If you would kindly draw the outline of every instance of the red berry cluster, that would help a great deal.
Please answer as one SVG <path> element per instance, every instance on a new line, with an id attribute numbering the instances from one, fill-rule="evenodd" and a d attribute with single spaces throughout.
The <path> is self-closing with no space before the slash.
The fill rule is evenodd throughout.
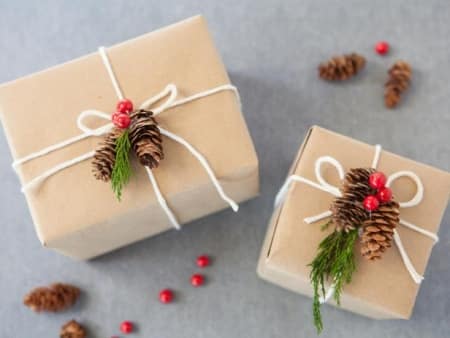
<path id="1" fill-rule="evenodd" d="M 161 303 L 166 304 L 170 303 L 174 300 L 175 296 L 174 291 L 171 289 L 167 288 L 160 291 L 159 295 L 159 299 Z M 205 282 L 205 275 L 196 273 L 192 275 L 190 281 L 192 286 L 197 287 L 202 286 Z M 211 264 L 210 257 L 206 255 L 202 255 L 196 258 L 196 265 L 200 268 L 205 268 Z M 134 330 L 134 326 L 133 322 L 127 320 L 120 324 L 120 331 L 125 334 L 131 334 Z M 131 105 L 130 111 L 132 110 L 132 105 L 130 101 L 128 101 Z M 110 338 L 118 338 L 117 336 L 113 336 Z M 121 102 L 125 102 L 120 100 L 119 105 Z"/>
<path id="2" fill-rule="evenodd" d="M 116 112 L 112 114 L 112 121 L 115 126 L 121 129 L 125 129 L 129 127 L 131 121 L 130 118 L 130 112 L 133 111 L 133 104 L 131 100 L 127 99 L 123 99 L 118 102 L 116 108 Z"/>
<path id="3" fill-rule="evenodd" d="M 173 290 L 169 289 L 163 289 L 159 294 L 159 298 L 160 302 L 165 304 L 170 303 L 172 302 L 174 298 L 174 294 Z M 192 286 L 197 287 L 202 286 L 205 282 L 205 276 L 202 274 L 197 273 L 192 275 L 190 281 Z M 210 260 L 209 256 L 205 255 L 200 255 L 202 256 L 197 257 L 196 263 L 198 267 L 203 268 L 204 268 L 210 265 Z"/>
<path id="4" fill-rule="evenodd" d="M 376 195 L 370 195 L 365 198 L 363 202 L 364 208 L 368 211 L 374 211 L 378 209 L 380 203 L 386 203 L 392 200 L 392 193 L 391 189 L 385 186 L 387 181 L 386 176 L 381 172 L 373 172 L 369 177 L 369 186 L 377 191 Z"/>

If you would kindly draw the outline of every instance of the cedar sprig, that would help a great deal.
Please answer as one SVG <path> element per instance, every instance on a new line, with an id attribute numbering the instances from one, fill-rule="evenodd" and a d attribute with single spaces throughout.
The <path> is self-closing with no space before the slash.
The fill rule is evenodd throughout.
<path id="1" fill-rule="evenodd" d="M 312 269 L 310 275 L 310 279 L 314 289 L 313 310 L 314 323 L 319 334 L 323 329 L 323 325 L 320 308 L 320 296 L 325 297 L 325 281 L 331 279 L 335 288 L 334 293 L 334 298 L 337 304 L 340 305 L 340 297 L 344 284 L 350 283 L 353 274 L 356 269 L 356 265 L 354 255 L 354 245 L 359 235 L 356 229 L 347 233 L 343 231 L 334 231 L 319 243 L 318 253 L 314 259 L 309 265 Z"/>
<path id="2" fill-rule="evenodd" d="M 119 201 L 121 200 L 122 190 L 129 180 L 131 175 L 131 167 L 129 158 L 129 154 L 131 146 L 129 138 L 129 131 L 125 130 L 122 134 L 116 141 L 116 157 L 112 173 L 111 178 L 112 189 L 116 195 L 116 196 Z"/>

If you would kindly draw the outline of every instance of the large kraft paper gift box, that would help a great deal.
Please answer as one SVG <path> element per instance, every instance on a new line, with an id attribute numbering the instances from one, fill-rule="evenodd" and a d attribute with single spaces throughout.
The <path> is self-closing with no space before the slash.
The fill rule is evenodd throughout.
<path id="1" fill-rule="evenodd" d="M 52 175 L 35 188 L 27 190 L 25 194 L 39 238 L 45 246 L 77 259 L 88 259 L 172 228 L 172 224 L 158 202 L 146 171 L 135 160 L 132 164 L 133 174 L 123 193 L 121 202 L 117 201 L 109 184 L 96 180 L 92 174 L 90 161 L 84 161 Z M 90 109 L 113 113 L 118 100 L 101 58 L 98 52 L 0 86 L 0 102 L 1 118 L 14 159 L 20 158 L 81 133 L 76 122 L 79 112 Z M 215 47 L 204 19 L 200 15 L 106 49 L 107 54 L 124 95 L 137 105 L 161 91 L 171 82 L 178 87 L 178 99 L 230 83 L 226 70 Z M 240 109 L 239 100 L 233 91 L 225 90 L 170 109 L 157 116 L 157 120 L 161 126 L 186 140 L 205 157 L 226 194 L 237 203 L 258 195 L 258 163 L 254 147 Z M 202 165 L 186 148 L 170 139 L 163 137 L 164 157 L 158 168 L 153 171 L 160 189 L 171 209 L 181 224 L 228 207 L 215 188 Z M 18 171 L 22 185 L 48 169 L 58 164 L 95 149 L 101 139 L 97 137 L 91 137 L 19 166 Z M 94 119 L 91 123 L 95 128 L 105 123 Z"/>
<path id="2" fill-rule="evenodd" d="M 334 197 L 326 192 L 301 182 L 296 182 L 291 184 L 282 203 L 276 208 L 270 222 L 258 265 L 258 273 L 263 279 L 304 295 L 313 296 L 313 290 L 310 280 L 310 269 L 308 265 L 315 257 L 319 243 L 331 230 L 322 231 L 320 226 L 328 221 L 324 220 L 307 224 L 304 219 L 321 213 L 329 209 Z M 341 308 L 366 316 L 378 319 L 396 318 L 407 319 L 411 316 L 419 286 L 412 278 L 405 266 L 398 249 L 395 244 L 385 252 L 380 260 L 369 261 L 361 256 L 358 240 L 355 248 L 356 270 L 350 283 L 345 285 L 341 297 Z M 404 170 L 411 171 L 418 175 L 423 184 L 424 190 L 423 199 L 418 205 L 407 208 L 400 208 L 400 217 L 434 234 L 438 231 L 450 195 L 450 174 L 445 172 L 382 150 L 377 168 L 387 175 Z M 315 161 L 322 156 L 331 156 L 341 163 L 345 172 L 351 168 L 371 167 L 375 147 L 318 127 L 311 127 L 288 175 L 302 176 L 317 183 L 315 172 Z M 397 229 L 405 250 L 412 264 L 420 275 L 424 273 L 435 241 L 400 224 Z M 402 176 L 390 186 L 397 201 L 409 201 L 416 192 L 416 184 L 408 178 Z M 334 167 L 329 165 L 322 167 L 321 172 L 325 180 L 338 188 L 341 183 Z M 336 305 L 332 299 L 329 303 Z"/>

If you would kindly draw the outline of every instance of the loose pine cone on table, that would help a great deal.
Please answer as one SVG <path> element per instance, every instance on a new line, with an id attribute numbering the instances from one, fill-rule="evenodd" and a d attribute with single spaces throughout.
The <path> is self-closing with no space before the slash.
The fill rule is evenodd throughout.
<path id="1" fill-rule="evenodd" d="M 95 153 L 92 162 L 92 170 L 94 174 L 95 178 L 106 182 L 110 180 L 112 173 L 115 161 L 116 151 L 116 140 L 119 138 L 123 131 L 115 127 L 101 142 L 95 151 Z"/>
<path id="2" fill-rule="evenodd" d="M 320 64 L 318 68 L 319 72 L 319 75 L 322 79 L 334 81 L 337 80 L 345 80 L 357 74 L 365 65 L 366 61 L 364 57 L 360 55 L 355 53 L 345 55 L 332 57 L 331 59 L 326 62 Z"/>
<path id="3" fill-rule="evenodd" d="M 69 322 L 62 326 L 60 334 L 60 338 L 83 338 L 87 337 L 86 331 L 83 326 L 80 325 L 77 321 L 73 320 L 69 321 Z"/>
<path id="4" fill-rule="evenodd" d="M 363 232 L 361 238 L 361 254 L 367 259 L 371 260 L 380 259 L 382 254 L 387 248 L 391 247 L 391 244 L 395 227 L 398 225 L 400 220 L 399 215 L 399 204 L 395 200 L 379 206 L 378 210 L 372 212 L 369 218 L 365 220 L 362 226 Z"/>
<path id="5" fill-rule="evenodd" d="M 24 304 L 34 311 L 39 312 L 45 311 L 52 312 L 58 312 L 66 309 L 74 305 L 78 298 L 81 291 L 76 287 L 71 285 L 60 283 L 56 283 L 46 287 L 39 287 L 34 289 L 24 297 Z"/>
<path id="6" fill-rule="evenodd" d="M 411 67 L 407 62 L 403 61 L 398 61 L 388 70 L 389 78 L 385 85 L 385 105 L 389 108 L 393 108 L 398 105 L 399 102 L 404 91 L 408 89 L 410 85 L 412 75 L 412 71 Z"/>
<path id="7" fill-rule="evenodd" d="M 355 169 L 351 169 L 346 173 L 341 190 L 342 197 L 337 197 L 333 202 L 331 208 L 332 214 L 332 221 L 338 231 L 343 231 L 348 232 L 362 225 L 367 218 L 368 214 L 362 204 L 363 201 L 366 196 L 374 194 L 375 190 L 368 185 L 370 173 L 376 172 L 371 168 L 357 168 Z"/>
<path id="8" fill-rule="evenodd" d="M 132 147 L 141 164 L 147 166 L 151 169 L 158 167 L 160 161 L 164 158 L 161 134 L 157 123 L 151 111 L 142 110 L 138 110 L 131 113 L 131 117 L 130 132 L 129 136 Z"/>

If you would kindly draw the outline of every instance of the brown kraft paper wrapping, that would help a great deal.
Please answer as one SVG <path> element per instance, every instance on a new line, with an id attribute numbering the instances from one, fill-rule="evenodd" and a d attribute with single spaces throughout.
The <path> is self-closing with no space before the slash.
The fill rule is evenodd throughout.
<path id="1" fill-rule="evenodd" d="M 66 169 L 50 177 L 36 188 L 26 192 L 26 198 L 41 242 L 46 246 L 78 259 L 90 258 L 172 228 L 170 222 L 158 203 L 144 168 L 135 161 L 131 180 L 124 190 L 121 203 L 117 201 L 109 184 L 95 180 L 91 172 L 91 164 L 89 160 Z M 1 86 L 0 91 L 0 113 L 14 160 L 81 133 L 76 124 L 78 114 L 88 108 L 112 113 L 118 100 L 99 53 L 92 54 Z M 180 99 L 230 82 L 229 78 L 208 31 L 205 21 L 200 15 L 109 48 L 108 55 L 124 95 L 137 105 L 161 91 L 171 82 L 177 86 Z M 227 194 L 237 202 L 251 198 L 258 194 L 258 160 L 235 94 L 230 91 L 224 91 L 166 111 L 156 117 L 161 126 L 186 139 L 206 158 Z M 203 167 L 182 145 L 165 138 L 163 142 L 165 158 L 154 172 L 161 191 L 181 224 L 228 207 L 218 194 Z M 22 185 L 55 165 L 95 149 L 101 138 L 92 137 L 22 165 L 18 170 Z M 106 121 L 92 121 L 91 127 L 97 127 Z"/>
<path id="2" fill-rule="evenodd" d="M 328 234 L 320 229 L 327 219 L 311 224 L 304 223 L 303 219 L 320 213 L 329 209 L 333 196 L 303 183 L 297 183 L 291 185 L 283 204 L 274 211 L 263 247 L 258 266 L 258 273 L 264 279 L 296 292 L 312 297 L 313 292 L 309 277 L 310 269 L 308 265 L 316 255 L 318 244 Z M 344 286 L 344 290 L 341 300 L 341 308 L 376 319 L 395 318 L 408 319 L 412 312 L 419 287 L 413 280 L 405 267 L 395 243 L 384 253 L 382 259 L 374 262 L 367 261 L 359 254 L 359 244 L 355 248 L 357 270 L 350 284 Z M 402 218 L 436 234 L 447 205 L 450 192 L 450 174 L 423 164 L 418 163 L 383 150 L 377 168 L 388 175 L 401 170 L 413 171 L 419 176 L 424 186 L 424 197 L 421 203 L 414 207 L 400 209 Z M 359 167 L 370 167 L 374 156 L 374 147 L 318 127 L 312 127 L 309 132 L 288 175 L 296 174 L 316 182 L 314 171 L 314 164 L 317 158 L 328 155 L 337 159 L 343 166 L 345 171 Z M 434 244 L 433 240 L 399 224 L 398 231 L 404 246 L 417 272 L 423 275 Z M 401 201 L 411 200 L 416 190 L 415 183 L 407 178 L 400 178 L 393 183 L 392 188 L 396 200 Z M 339 186 L 339 179 L 335 167 L 324 165 L 322 171 L 323 178 L 334 185 Z"/>

